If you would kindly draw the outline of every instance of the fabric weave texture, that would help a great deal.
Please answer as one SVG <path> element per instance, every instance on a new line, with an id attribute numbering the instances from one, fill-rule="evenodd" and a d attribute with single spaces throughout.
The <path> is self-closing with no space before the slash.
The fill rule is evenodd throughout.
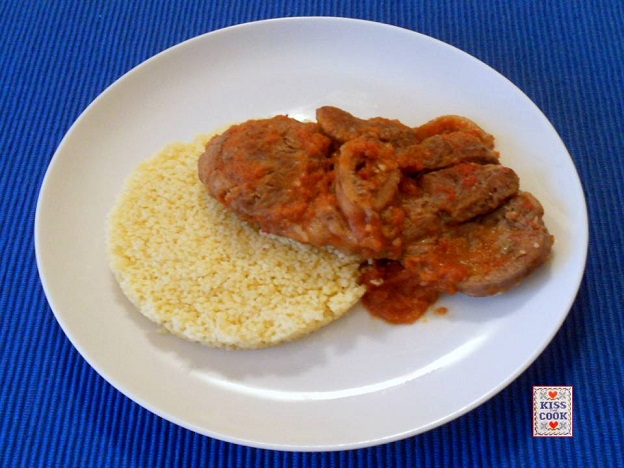
<path id="1" fill-rule="evenodd" d="M 119 0 L 84 2 L 73 0 L 59 2 L 4 0 L 0 2 L 0 374 L 0 466 L 211 466 L 270 467 L 497 466 L 624 466 L 621 450 L 624 443 L 624 307 L 622 297 L 624 289 L 624 124 L 624 2 L 616 0 L 539 2 L 531 0 L 492 1 L 334 0 L 130 1 Z M 437 429 L 401 441 L 364 449 L 322 453 L 283 452 L 245 447 L 205 437 L 164 420 L 129 400 L 100 377 L 71 345 L 52 314 L 40 284 L 33 247 L 33 226 L 38 192 L 46 170 L 61 139 L 88 104 L 119 77 L 153 55 L 194 36 L 243 22 L 286 16 L 342 16 L 382 22 L 424 33 L 458 47 L 493 67 L 524 91 L 549 118 L 570 152 L 583 183 L 590 215 L 590 245 L 586 275 L 566 322 L 542 355 L 513 383 L 477 409 Z M 574 437 L 541 439 L 531 437 L 532 390 L 533 385 L 574 385 Z"/>

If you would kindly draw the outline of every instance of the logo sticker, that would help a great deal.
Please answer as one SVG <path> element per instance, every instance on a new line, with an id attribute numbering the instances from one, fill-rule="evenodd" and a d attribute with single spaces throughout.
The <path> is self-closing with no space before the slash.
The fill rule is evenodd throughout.
<path id="1" fill-rule="evenodd" d="M 573 437 L 573 386 L 533 386 L 533 437 Z"/>

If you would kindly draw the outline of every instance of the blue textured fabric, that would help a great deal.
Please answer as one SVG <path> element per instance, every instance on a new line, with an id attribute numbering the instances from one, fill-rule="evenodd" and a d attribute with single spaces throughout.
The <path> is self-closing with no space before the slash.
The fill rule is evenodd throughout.
<path id="1" fill-rule="evenodd" d="M 623 303 L 624 251 L 624 124 L 624 1 L 584 0 L 435 1 L 307 0 L 156 1 L 0 0 L 0 466 L 241 466 L 245 467 L 422 466 L 624 466 L 621 450 L 624 443 L 624 308 Z M 569 317 L 551 344 L 532 366 L 502 392 L 469 414 L 430 432 L 390 444 L 360 450 L 326 453 L 291 453 L 249 448 L 201 436 L 157 417 L 120 394 L 90 368 L 65 337 L 48 306 L 39 281 L 33 250 L 33 221 L 38 190 L 53 153 L 66 131 L 87 105 L 118 77 L 154 54 L 194 36 L 234 24 L 274 17 L 304 15 L 346 16 L 384 22 L 418 31 L 449 43 L 481 59 L 516 83 L 544 112 L 563 138 L 580 173 L 589 205 L 591 241 L 586 275 Z M 575 432 L 572 438 L 534 439 L 531 434 L 532 385 L 575 385 Z"/>

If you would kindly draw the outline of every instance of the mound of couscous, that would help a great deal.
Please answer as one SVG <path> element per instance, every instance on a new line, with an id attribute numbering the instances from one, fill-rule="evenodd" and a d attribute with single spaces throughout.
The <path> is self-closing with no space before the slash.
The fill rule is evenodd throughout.
<path id="1" fill-rule="evenodd" d="M 249 349 L 264 347 L 299 338 L 341 317 L 361 298 L 366 289 L 358 283 L 359 259 L 325 249 L 302 245 L 284 238 L 263 234 L 228 211 L 208 195 L 197 175 L 197 161 L 209 137 L 201 136 L 192 143 L 174 143 L 138 166 L 129 177 L 108 219 L 107 248 L 111 268 L 124 293 L 140 312 L 175 335 L 214 347 Z"/>

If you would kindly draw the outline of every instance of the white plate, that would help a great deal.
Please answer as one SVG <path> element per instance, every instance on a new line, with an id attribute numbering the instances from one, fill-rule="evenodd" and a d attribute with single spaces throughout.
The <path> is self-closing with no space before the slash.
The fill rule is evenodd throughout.
<path id="1" fill-rule="evenodd" d="M 65 333 L 86 360 L 111 384 L 142 406 L 175 423 L 206 435 L 251 446 L 290 450 L 333 450 L 370 446 L 417 434 L 445 423 L 473 409 L 503 389 L 536 359 L 562 324 L 575 297 L 584 269 L 588 240 L 585 202 L 575 167 L 556 132 L 535 105 L 511 83 L 478 60 L 446 44 L 411 31 L 365 21 L 331 18 L 292 18 L 244 24 L 197 37 L 155 56 L 117 81 L 87 108 L 62 141 L 45 177 L 37 208 L 35 232 L 37 260 L 48 301 Z M 236 121 L 282 113 L 313 119 L 315 107 L 327 104 L 340 106 L 360 116 L 387 116 L 415 125 L 441 114 L 456 113 L 471 117 L 496 136 L 503 162 L 520 173 L 522 188 L 536 194 L 546 207 L 545 221 L 557 239 L 553 261 L 512 292 L 492 298 L 474 299 L 458 296 L 441 300 L 451 311 L 442 317 L 433 314 L 411 326 L 392 326 L 372 318 L 359 306 L 345 318 L 301 341 L 259 351 L 230 352 L 210 349 L 159 333 L 158 327 L 140 316 L 123 297 L 107 267 L 104 242 L 105 219 L 122 184 L 135 165 L 174 140 L 186 140 Z"/>

